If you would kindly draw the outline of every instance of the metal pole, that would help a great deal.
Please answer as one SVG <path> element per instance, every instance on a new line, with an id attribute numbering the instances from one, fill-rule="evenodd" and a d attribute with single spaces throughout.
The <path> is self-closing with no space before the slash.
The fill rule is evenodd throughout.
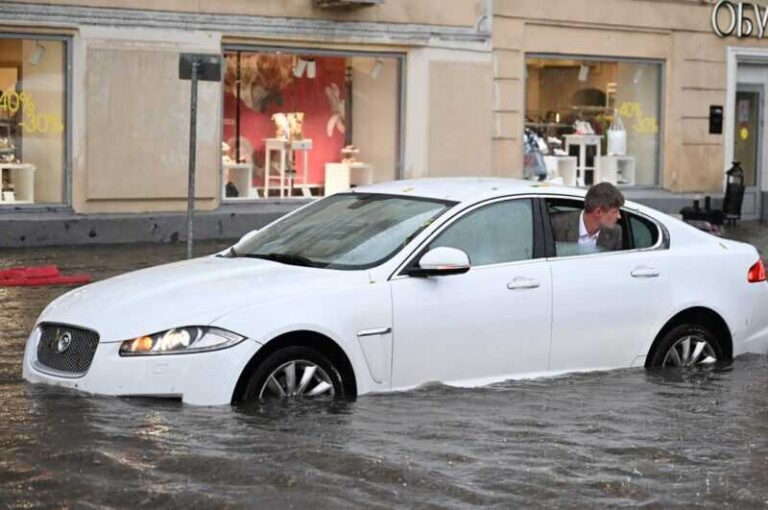
<path id="1" fill-rule="evenodd" d="M 192 65 L 191 74 L 191 112 L 190 125 L 189 158 L 188 192 L 187 215 L 187 259 L 192 259 L 193 243 L 193 223 L 194 205 L 195 183 L 196 149 L 196 137 L 198 73 L 201 62 L 196 60 Z"/>
<path id="2" fill-rule="evenodd" d="M 241 52 L 237 50 L 236 57 L 236 108 L 235 131 L 235 163 L 241 163 L 241 146 L 240 142 L 241 130 L 241 123 L 240 125 L 241 117 Z"/>
<path id="3" fill-rule="evenodd" d="M 344 121 L 345 127 L 345 139 L 344 143 L 346 147 L 353 144 L 353 69 L 351 65 L 347 65 L 345 72 L 345 89 L 346 94 L 345 103 Z"/>

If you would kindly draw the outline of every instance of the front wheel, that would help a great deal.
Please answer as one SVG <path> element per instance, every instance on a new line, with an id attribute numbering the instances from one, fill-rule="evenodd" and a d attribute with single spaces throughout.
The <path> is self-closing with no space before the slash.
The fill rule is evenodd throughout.
<path id="1" fill-rule="evenodd" d="M 655 351 L 648 366 L 655 367 L 675 367 L 686 368 L 712 365 L 725 358 L 719 341 L 708 329 L 700 325 L 684 324 L 675 327 L 665 334 Z"/>
<path id="2" fill-rule="evenodd" d="M 262 401 L 297 398 L 318 398 L 331 399 L 344 396 L 344 382 L 339 371 L 329 359 L 321 353 L 311 348 L 303 346 L 291 346 L 279 350 L 267 356 L 252 375 L 246 387 L 242 401 Z"/>

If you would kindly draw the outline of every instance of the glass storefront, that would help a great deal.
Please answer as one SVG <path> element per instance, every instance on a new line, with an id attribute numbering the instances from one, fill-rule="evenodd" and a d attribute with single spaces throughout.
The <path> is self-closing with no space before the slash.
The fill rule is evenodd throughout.
<path id="1" fill-rule="evenodd" d="M 594 182 L 605 181 L 627 186 L 658 186 L 661 155 L 662 63 L 648 61 L 580 59 L 552 56 L 527 57 L 526 64 L 525 172 L 528 178 L 557 178 L 570 185 L 589 185 Z"/>
<path id="2" fill-rule="evenodd" d="M 66 201 L 65 171 L 66 145 L 65 139 L 66 79 L 66 42 L 62 40 L 41 39 L 0 35 L 0 166 L 1 182 L 0 205 L 51 204 L 60 204 Z"/>
<path id="3" fill-rule="evenodd" d="M 282 50 L 253 50 L 232 48 L 225 50 L 226 68 L 224 90 L 222 161 L 222 198 L 229 201 L 269 198 L 316 197 L 327 195 L 359 185 L 396 179 L 399 157 L 401 57 L 388 55 L 316 54 Z"/>

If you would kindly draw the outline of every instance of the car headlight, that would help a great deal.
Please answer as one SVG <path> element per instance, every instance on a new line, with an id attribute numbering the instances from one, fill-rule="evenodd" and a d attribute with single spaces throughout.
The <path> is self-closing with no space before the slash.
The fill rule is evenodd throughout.
<path id="1" fill-rule="evenodd" d="M 118 353 L 122 356 L 139 356 L 150 355 L 179 354 L 210 351 L 231 347 L 243 341 L 245 337 L 222 329 L 211 327 L 181 327 L 124 341 L 121 345 Z"/>

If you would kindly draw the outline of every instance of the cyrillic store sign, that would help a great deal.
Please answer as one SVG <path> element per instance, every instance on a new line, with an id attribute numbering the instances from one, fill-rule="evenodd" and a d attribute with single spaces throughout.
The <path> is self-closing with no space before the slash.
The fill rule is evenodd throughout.
<path id="1" fill-rule="evenodd" d="M 725 0 L 720 0 L 714 6 L 711 17 L 712 28 L 717 35 L 724 38 L 733 35 L 739 38 L 746 38 L 752 36 L 763 39 L 768 33 L 768 6 L 764 7 L 756 3 Z"/>

